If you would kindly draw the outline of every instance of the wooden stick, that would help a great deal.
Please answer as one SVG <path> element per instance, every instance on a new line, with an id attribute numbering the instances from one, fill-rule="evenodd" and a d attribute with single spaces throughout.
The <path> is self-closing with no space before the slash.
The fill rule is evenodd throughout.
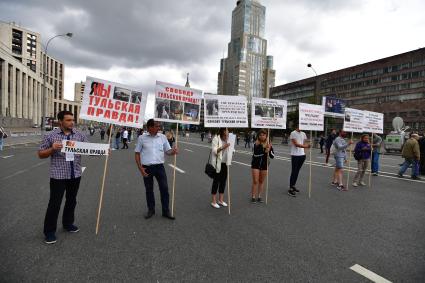
<path id="1" fill-rule="evenodd" d="M 352 145 L 350 145 L 349 152 L 348 164 L 347 177 L 347 184 L 346 188 L 350 187 L 349 186 L 349 181 L 351 165 L 351 161 L 352 149 Z M 351 137 L 350 141 L 352 142 L 353 138 L 353 132 L 351 132 Z"/>
<path id="2" fill-rule="evenodd" d="M 368 185 L 370 189 L 371 187 L 371 182 L 372 166 L 372 159 L 373 143 L 373 131 L 372 134 L 370 144 L 371 145 L 370 148 L 371 148 L 370 155 L 370 167 L 369 178 Z"/>
<path id="3" fill-rule="evenodd" d="M 175 192 L 175 188 L 176 170 L 176 166 L 177 156 L 175 153 L 174 158 L 174 162 L 173 175 L 172 192 L 172 201 L 171 214 L 174 218 L 174 210 Z M 177 123 L 176 131 L 175 146 L 176 148 L 178 144 L 178 138 L 179 124 Z"/>
<path id="4" fill-rule="evenodd" d="M 109 153 L 106 157 L 105 163 L 103 176 L 102 181 L 102 185 L 101 189 L 99 202 L 98 209 L 97 217 L 96 230 L 96 235 L 98 234 L 100 221 L 100 217 L 103 199 L 104 188 L 106 175 L 107 168 L 109 156 Z M 113 126 L 111 123 L 110 127 L 110 131 L 108 141 L 109 145 L 111 143 L 111 139 L 113 130 Z"/>
<path id="5" fill-rule="evenodd" d="M 310 155 L 309 159 L 310 163 L 309 168 L 309 198 L 311 198 L 311 188 L 312 166 L 312 150 L 313 142 L 312 135 L 312 131 L 310 131 Z"/>
<path id="6" fill-rule="evenodd" d="M 267 171 L 266 180 L 266 205 L 268 202 L 268 196 L 269 180 L 269 166 L 268 159 L 270 152 L 268 152 L 266 156 Z M 269 145 L 270 143 L 270 129 L 268 129 L 268 132 L 267 137 L 268 137 L 267 139 Z M 260 173 L 261 175 L 261 170 Z"/>

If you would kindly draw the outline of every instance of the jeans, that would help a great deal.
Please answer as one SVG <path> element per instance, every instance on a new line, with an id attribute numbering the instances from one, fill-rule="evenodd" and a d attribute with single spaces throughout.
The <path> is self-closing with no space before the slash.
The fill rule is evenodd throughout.
<path id="1" fill-rule="evenodd" d="M 373 151 L 372 154 L 372 162 L 371 167 L 372 173 L 378 173 L 379 169 L 379 159 L 380 153 L 378 152 Z"/>
<path id="2" fill-rule="evenodd" d="M 226 163 L 221 163 L 221 168 L 220 172 L 215 174 L 213 181 L 211 193 L 212 195 L 216 195 L 218 190 L 220 194 L 223 194 L 225 190 L 227 177 L 227 167 Z"/>
<path id="3" fill-rule="evenodd" d="M 46 236 L 48 232 L 49 233 L 54 233 L 57 228 L 57 220 L 61 206 L 63 196 L 66 191 L 65 197 L 66 197 L 64 208 L 63 211 L 62 223 L 64 227 L 74 224 L 74 214 L 75 208 L 77 203 L 76 198 L 78 191 L 81 178 L 77 177 L 79 178 L 62 180 L 50 178 L 50 197 L 45 217 L 44 226 L 44 232 Z"/>
<path id="4" fill-rule="evenodd" d="M 369 165 L 369 160 L 367 159 L 360 159 L 362 160 L 358 160 L 358 169 L 356 173 L 353 181 L 356 183 L 362 182 L 364 176 L 367 169 Z"/>
<path id="5" fill-rule="evenodd" d="M 305 154 L 301 156 L 291 156 L 291 162 L 292 168 L 290 178 L 290 187 L 292 187 L 296 184 L 299 172 L 306 158 Z"/>
<path id="6" fill-rule="evenodd" d="M 399 174 L 402 175 L 404 174 L 411 164 L 412 168 L 412 172 L 411 176 L 414 177 L 419 175 L 418 164 L 418 160 L 413 159 L 409 159 L 405 158 L 405 160 L 401 166 L 400 171 L 399 169 Z"/>
<path id="7" fill-rule="evenodd" d="M 157 164 L 155 165 L 142 165 L 146 170 L 149 176 L 143 178 L 146 191 L 146 196 L 147 204 L 149 211 L 155 211 L 155 205 L 154 188 L 153 177 L 155 177 L 158 183 L 161 198 L 162 210 L 163 213 L 169 213 L 169 197 L 167 179 L 165 169 L 163 164 Z"/>
<path id="8" fill-rule="evenodd" d="M 119 149 L 120 139 L 121 138 L 115 138 L 115 148 L 118 149 Z"/>
<path id="9" fill-rule="evenodd" d="M 3 138 L 0 138 L 0 151 L 4 150 L 3 149 L 4 138 L 3 140 Z"/>

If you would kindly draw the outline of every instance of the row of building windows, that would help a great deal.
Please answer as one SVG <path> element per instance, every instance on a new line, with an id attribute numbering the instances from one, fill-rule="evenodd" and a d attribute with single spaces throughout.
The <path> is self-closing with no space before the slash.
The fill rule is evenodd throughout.
<path id="1" fill-rule="evenodd" d="M 395 101 L 403 102 L 403 101 L 419 99 L 425 99 L 425 92 L 418 92 L 420 93 L 415 93 L 399 95 L 388 96 L 378 97 L 368 98 L 356 99 L 347 101 L 347 105 L 351 106 L 352 105 L 372 104 L 388 102 Z"/>
<path id="2" fill-rule="evenodd" d="M 353 74 L 346 76 L 336 78 L 327 80 L 325 80 L 321 83 L 323 87 L 340 84 L 344 82 L 355 80 L 363 78 L 395 72 L 409 68 L 413 68 L 421 66 L 425 66 L 425 58 L 420 60 L 414 61 L 404 63 L 397 65 L 371 70 L 366 71 Z"/>
<path id="3" fill-rule="evenodd" d="M 393 82 L 403 80 L 415 79 L 423 77 L 425 77 L 425 70 L 421 70 L 419 71 L 407 72 L 402 74 L 373 79 L 354 83 L 346 84 L 334 87 L 322 88 L 320 92 L 325 94 L 338 91 L 342 91 L 352 89 L 372 86 L 381 83 Z"/>

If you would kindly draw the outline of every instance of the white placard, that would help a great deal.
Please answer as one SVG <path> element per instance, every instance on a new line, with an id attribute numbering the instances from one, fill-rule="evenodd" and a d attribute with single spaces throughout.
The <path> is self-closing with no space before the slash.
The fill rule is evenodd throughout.
<path id="1" fill-rule="evenodd" d="M 227 142 L 231 145 L 228 148 L 226 165 L 231 165 L 233 153 L 235 152 L 235 149 L 236 135 L 232 133 L 229 133 L 228 140 Z"/>
<path id="2" fill-rule="evenodd" d="M 299 103 L 299 130 L 321 131 L 325 130 L 324 129 L 324 105 L 319 105 L 303 103 Z"/>
<path id="3" fill-rule="evenodd" d="M 364 112 L 365 111 L 356 109 L 350 108 L 345 108 L 344 122 L 343 129 L 343 130 L 347 132 L 351 132 L 362 133 L 365 122 L 364 116 Z"/>
<path id="4" fill-rule="evenodd" d="M 160 121 L 187 124 L 200 124 L 200 115 L 202 96 L 202 91 L 195 89 L 158 81 L 156 82 L 155 99 L 155 120 Z"/>
<path id="5" fill-rule="evenodd" d="M 83 142 L 68 140 L 62 140 L 62 144 L 63 146 L 61 150 L 61 152 L 65 153 L 68 155 L 72 155 L 76 154 L 81 155 L 97 155 L 104 156 L 108 155 L 109 151 L 109 144 L 99 143 L 91 143 Z"/>
<path id="6" fill-rule="evenodd" d="M 251 128 L 258 128 L 281 129 L 286 129 L 287 111 L 287 100 L 269 99 L 253 97 L 251 101 Z"/>
<path id="7" fill-rule="evenodd" d="M 365 118 L 364 119 L 364 125 L 363 130 L 364 132 L 373 133 L 383 134 L 384 114 L 382 113 L 368 111 L 364 111 Z"/>
<path id="8" fill-rule="evenodd" d="M 204 95 L 204 127 L 214 127 L 221 128 L 225 127 L 234 128 L 247 128 L 248 126 L 247 100 L 245 96 L 236 96 L 214 95 Z"/>
<path id="9" fill-rule="evenodd" d="M 138 128 L 143 128 L 143 122 L 147 98 L 147 93 L 140 91 L 128 86 L 108 81 L 90 77 L 87 77 L 86 79 L 81 110 L 79 118 L 81 119 L 107 123 L 123 126 Z"/>

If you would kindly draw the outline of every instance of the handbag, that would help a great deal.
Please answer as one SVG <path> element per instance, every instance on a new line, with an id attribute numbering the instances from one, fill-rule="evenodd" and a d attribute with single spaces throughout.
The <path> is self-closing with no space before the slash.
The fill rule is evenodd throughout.
<path id="1" fill-rule="evenodd" d="M 205 166 L 205 174 L 209 177 L 213 179 L 216 175 L 216 169 L 211 163 L 210 165 L 211 152 L 211 150 L 209 156 L 209 157 L 207 162 Z M 217 165 L 217 158 L 216 160 L 216 167 Z"/>

